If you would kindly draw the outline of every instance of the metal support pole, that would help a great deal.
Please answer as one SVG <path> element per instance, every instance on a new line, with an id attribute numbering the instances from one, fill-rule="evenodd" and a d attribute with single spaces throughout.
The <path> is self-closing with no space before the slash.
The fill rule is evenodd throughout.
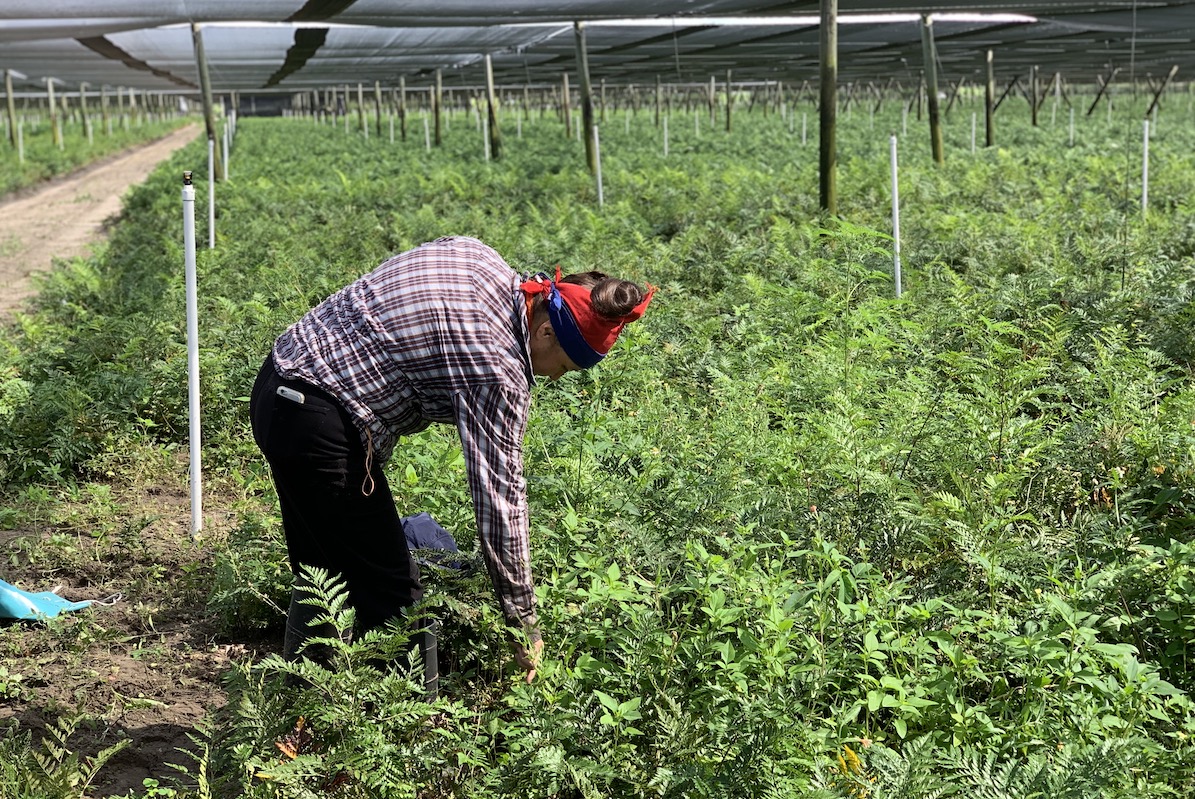
<path id="1" fill-rule="evenodd" d="M 892 219 L 894 246 L 894 283 L 895 297 L 899 299 L 902 293 L 902 284 L 900 250 L 899 192 L 898 183 L 897 135 L 890 135 L 890 144 L 891 184 L 892 208 Z"/>
<path id="2" fill-rule="evenodd" d="M 182 199 L 183 203 L 185 268 L 186 315 L 188 366 L 188 400 L 190 467 L 191 530 L 193 536 L 197 536 L 202 528 L 202 491 L 199 369 L 196 259 L 194 202 L 195 196 L 191 171 L 184 171 L 183 177 Z"/>
<path id="3" fill-rule="evenodd" d="M 214 249 L 215 245 L 215 163 L 218 150 L 215 145 L 215 140 L 208 138 L 208 217 L 209 249 Z"/>
<path id="4" fill-rule="evenodd" d="M 994 128 L 994 120 L 995 84 L 993 58 L 993 50 L 986 50 L 985 113 L 985 147 L 991 147 L 995 145 Z"/>

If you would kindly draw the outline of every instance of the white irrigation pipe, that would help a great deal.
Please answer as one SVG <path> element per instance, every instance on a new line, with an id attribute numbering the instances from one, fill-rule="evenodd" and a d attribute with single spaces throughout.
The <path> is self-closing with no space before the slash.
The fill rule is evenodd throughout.
<path id="1" fill-rule="evenodd" d="M 215 169 L 214 165 L 215 153 L 215 142 L 214 138 L 208 138 L 208 217 L 209 249 L 214 249 L 215 245 L 215 193 L 214 189 L 215 179 Z"/>
<path id="2" fill-rule="evenodd" d="M 198 339 L 197 298 L 194 191 L 191 171 L 184 171 L 183 176 L 182 200 L 183 204 L 187 342 L 188 360 L 188 400 L 190 467 L 191 531 L 193 536 L 198 534 L 202 527 L 202 490 Z"/>
<path id="3" fill-rule="evenodd" d="M 597 125 L 593 125 L 593 130 L 594 150 L 596 169 L 596 180 L 598 201 L 599 207 L 604 207 L 604 200 L 602 174 L 602 166 L 600 144 L 599 129 Z"/>
<path id="4" fill-rule="evenodd" d="M 891 185 L 892 203 L 892 217 L 894 248 L 894 282 L 896 298 L 901 298 L 902 288 L 900 248 L 899 201 L 897 147 L 897 137 L 894 133 L 890 138 Z"/>
<path id="5" fill-rule="evenodd" d="M 1143 218 L 1147 213 L 1148 203 L 1149 165 L 1149 153 L 1150 123 L 1149 119 L 1144 119 L 1143 142 L 1142 186 L 1141 206 Z"/>

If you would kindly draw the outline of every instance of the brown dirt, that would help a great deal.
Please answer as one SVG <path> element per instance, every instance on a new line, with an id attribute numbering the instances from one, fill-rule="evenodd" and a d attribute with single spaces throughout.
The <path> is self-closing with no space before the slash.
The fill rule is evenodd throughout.
<path id="1" fill-rule="evenodd" d="M 167 782 L 180 775 L 169 764 L 195 765 L 180 750 L 191 750 L 196 725 L 226 701 L 220 678 L 235 660 L 254 659 L 278 648 L 280 635 L 242 641 L 223 639 L 204 607 L 213 574 L 213 555 L 234 520 L 234 498 L 205 494 L 205 535 L 197 541 L 191 538 L 185 455 L 182 460 L 153 464 L 156 485 L 146 490 L 139 479 L 66 488 L 41 501 L 46 510 L 39 515 L 36 498 L 22 497 L 19 528 L 0 531 L 0 578 L 29 591 L 59 590 L 69 600 L 96 599 L 120 592 L 124 599 L 111 606 L 86 608 L 43 623 L 0 621 L 0 738 L 28 731 L 38 740 L 61 719 L 84 716 L 69 744 L 83 758 L 123 740 L 130 743 L 100 771 L 87 794 L 93 798 L 141 794 L 146 777 Z M 149 145 L 0 203 L 0 318 L 8 314 L 32 294 L 29 276 L 50 266 L 52 258 L 82 255 L 102 236 L 104 223 L 119 213 L 121 196 L 172 152 L 195 138 L 197 126 L 189 126 Z"/>
<path id="2" fill-rule="evenodd" d="M 159 140 L 101 161 L 72 174 L 20 192 L 17 196 L 0 200 L 0 319 L 18 307 L 35 292 L 31 276 L 50 268 L 54 259 L 86 255 L 91 245 L 102 239 L 106 225 L 120 213 L 122 195 L 132 186 L 143 181 L 156 166 L 177 150 L 194 140 L 200 127 L 193 123 Z"/>
<path id="3" fill-rule="evenodd" d="M 255 660 L 279 648 L 280 633 L 234 640 L 222 635 L 205 607 L 213 575 L 213 560 L 235 518 L 230 497 L 205 496 L 205 534 L 196 540 L 191 535 L 185 459 L 181 458 L 163 474 L 163 487 L 136 489 L 110 484 L 85 484 L 78 490 L 63 489 L 44 519 L 33 519 L 22 530 L 6 531 L 0 545 L 3 580 L 32 592 L 55 589 L 68 600 L 102 599 L 119 593 L 122 597 L 110 606 L 94 605 L 44 622 L 0 621 L 0 666 L 0 728 L 0 737 L 30 731 L 38 741 L 61 719 L 84 718 L 69 740 L 71 751 L 87 758 L 121 741 L 129 742 L 98 774 L 87 795 L 91 797 L 126 796 L 133 788 L 139 794 L 147 777 L 166 784 L 182 775 L 169 764 L 178 764 L 195 773 L 195 761 L 188 756 L 199 724 L 227 701 L 220 679 L 235 661 Z"/>

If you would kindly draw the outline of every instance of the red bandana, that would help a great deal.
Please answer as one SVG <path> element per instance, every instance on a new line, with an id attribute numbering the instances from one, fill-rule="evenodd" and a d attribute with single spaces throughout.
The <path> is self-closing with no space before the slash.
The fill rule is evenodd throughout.
<path id="1" fill-rule="evenodd" d="M 520 286 L 528 298 L 544 293 L 553 329 L 565 352 L 579 367 L 587 368 L 597 363 L 607 354 L 625 325 L 642 317 L 657 288 L 649 284 L 647 293 L 643 300 L 626 315 L 613 319 L 598 315 L 593 308 L 590 289 L 572 283 L 561 283 L 561 271 L 558 265 L 554 282 L 540 274 Z"/>

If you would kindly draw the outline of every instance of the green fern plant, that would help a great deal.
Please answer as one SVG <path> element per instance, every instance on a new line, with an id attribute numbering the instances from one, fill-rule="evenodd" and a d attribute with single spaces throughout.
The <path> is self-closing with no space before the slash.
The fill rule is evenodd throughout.
<path id="1" fill-rule="evenodd" d="M 81 755 L 72 749 L 69 740 L 84 719 L 80 715 L 60 718 L 46 729 L 45 737 L 35 745 L 30 732 L 0 737 L 0 795 L 6 799 L 83 799 L 98 773 L 110 759 L 128 745 L 127 739 L 105 748 L 92 756 Z"/>

